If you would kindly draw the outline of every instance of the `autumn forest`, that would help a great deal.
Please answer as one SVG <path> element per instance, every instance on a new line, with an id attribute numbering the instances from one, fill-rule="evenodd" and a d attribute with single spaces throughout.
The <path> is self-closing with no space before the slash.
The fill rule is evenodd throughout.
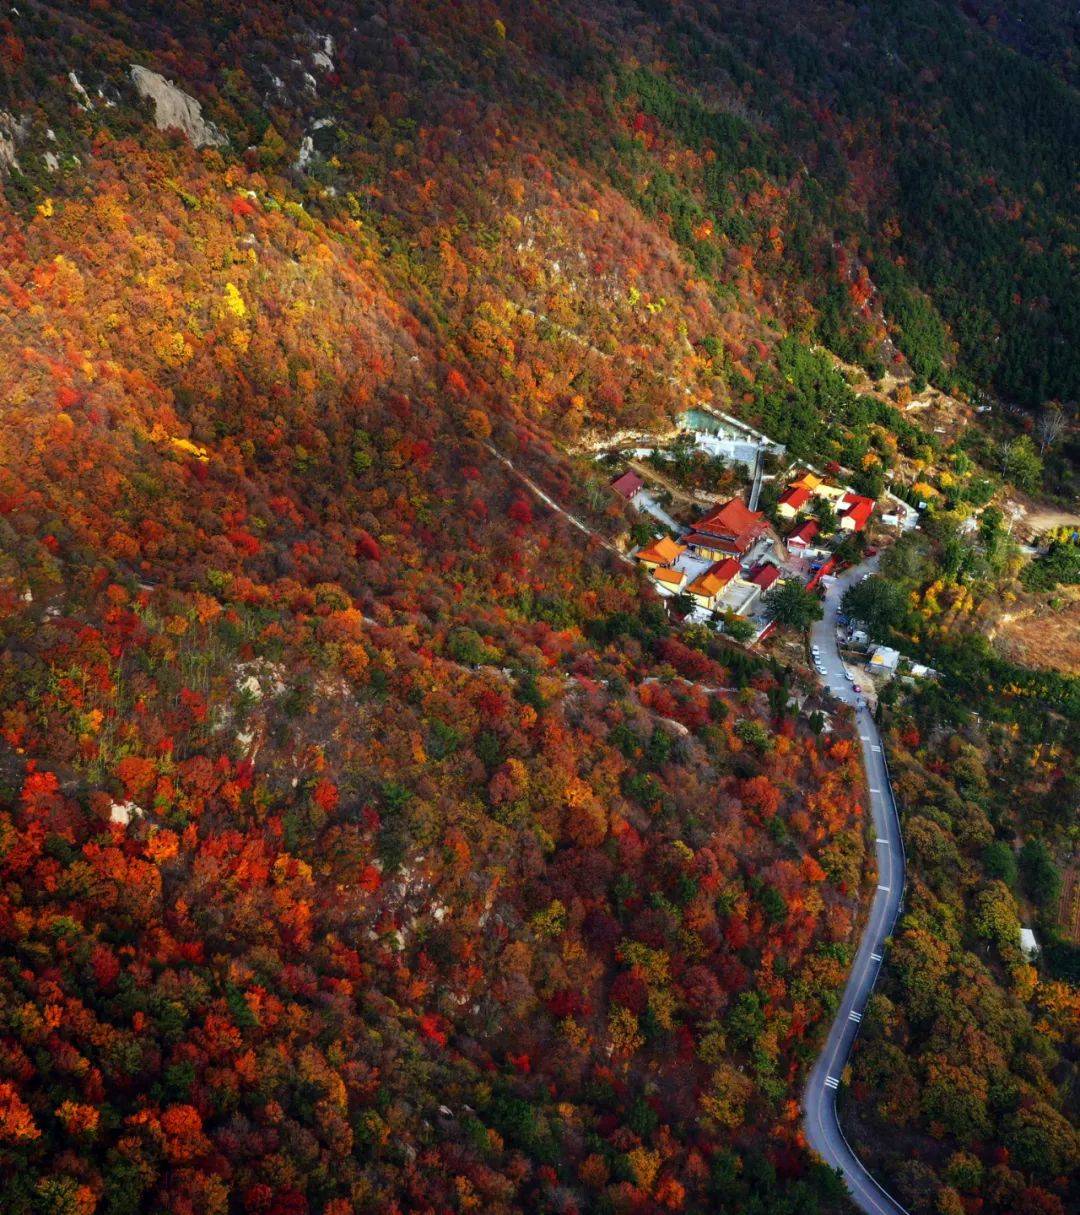
<path id="1" fill-rule="evenodd" d="M 753 647 L 678 620 L 624 555 L 634 518 L 590 453 L 604 435 L 667 432 L 691 395 L 774 431 L 796 456 L 857 460 L 872 480 L 883 433 L 932 468 L 945 446 L 898 414 L 834 392 L 811 351 L 964 399 L 1009 401 L 968 455 L 1007 482 L 980 446 L 1028 436 L 1039 409 L 1078 397 L 1075 184 L 1063 153 L 1080 131 L 1075 58 L 1049 10 L 1021 37 L 991 3 L 846 5 L 309 0 L 20 2 L 0 15 L 0 1197 L 4 1215 L 327 1215 L 470 1212 L 810 1215 L 853 1211 L 841 1179 L 806 1149 L 799 1099 L 849 971 L 876 875 L 865 779 L 850 711 L 825 701 L 791 636 Z M 1075 680 L 993 660 L 979 632 L 947 633 L 925 597 L 1002 570 L 948 569 L 954 501 L 942 499 L 939 523 L 889 556 L 903 599 L 885 625 L 944 672 L 941 685 L 883 704 L 915 874 L 908 919 L 882 989 L 848 1081 L 850 1132 L 920 1214 L 1065 1213 L 1077 1198 L 1076 1061 L 1080 1035 L 1075 946 L 1052 927 L 1075 828 Z M 1061 506 L 1076 492 L 1073 431 L 1048 446 L 1027 490 Z M 1058 950 L 1037 970 L 1016 953 L 1018 907 L 1042 914 Z M 1010 868 L 1020 814 L 1044 851 Z M 983 74 L 1009 86 L 977 98 Z"/>

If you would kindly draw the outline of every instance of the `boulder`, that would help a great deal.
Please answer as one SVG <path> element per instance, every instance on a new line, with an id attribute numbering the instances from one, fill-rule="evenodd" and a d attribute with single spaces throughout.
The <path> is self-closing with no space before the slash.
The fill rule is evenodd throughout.
<path id="1" fill-rule="evenodd" d="M 138 65 L 133 65 L 131 69 L 132 80 L 140 97 L 151 98 L 155 106 L 155 124 L 159 130 L 178 128 L 186 135 L 194 147 L 220 146 L 228 142 L 226 137 L 215 124 L 202 117 L 200 103 L 161 75 Z"/>

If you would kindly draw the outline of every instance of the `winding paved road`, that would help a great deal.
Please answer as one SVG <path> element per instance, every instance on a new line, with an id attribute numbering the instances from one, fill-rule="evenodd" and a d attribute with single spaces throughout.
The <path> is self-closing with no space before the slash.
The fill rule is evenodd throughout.
<path id="1" fill-rule="evenodd" d="M 838 1011 L 822 1051 L 811 1072 L 804 1098 L 804 1126 L 809 1144 L 827 1164 L 840 1170 L 856 1204 L 868 1215 L 908 1215 L 907 1210 L 880 1185 L 857 1158 L 843 1134 L 836 1112 L 836 1092 L 882 963 L 886 941 L 893 931 L 902 903 L 905 874 L 903 843 L 880 736 L 871 714 L 847 680 L 837 644 L 836 617 L 842 595 L 857 580 L 876 569 L 876 557 L 842 575 L 826 592 L 824 617 L 812 627 L 811 638 L 826 673 L 823 680 L 838 699 L 854 707 L 869 788 L 878 875 L 878 882 L 869 916 Z"/>

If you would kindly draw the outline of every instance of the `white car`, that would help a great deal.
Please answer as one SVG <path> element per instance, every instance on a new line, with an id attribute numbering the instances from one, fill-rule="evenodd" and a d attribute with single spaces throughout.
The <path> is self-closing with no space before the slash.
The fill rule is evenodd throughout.
<path id="1" fill-rule="evenodd" d="M 845 671 L 845 676 L 850 683 L 854 684 L 856 678 L 849 671 Z"/>

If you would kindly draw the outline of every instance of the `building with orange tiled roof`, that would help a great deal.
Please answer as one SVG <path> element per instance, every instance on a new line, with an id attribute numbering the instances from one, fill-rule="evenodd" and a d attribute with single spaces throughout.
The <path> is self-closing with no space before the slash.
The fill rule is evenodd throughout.
<path id="1" fill-rule="evenodd" d="M 651 544 L 641 549 L 636 555 L 637 561 L 647 569 L 654 572 L 658 568 L 670 566 L 686 551 L 685 546 L 680 544 L 668 537 L 662 537 Z"/>
<path id="2" fill-rule="evenodd" d="M 687 587 L 687 591 L 698 606 L 711 610 L 715 609 L 723 592 L 733 579 L 737 577 L 740 571 L 739 562 L 733 558 L 727 558 L 716 563 Z"/>
<path id="3" fill-rule="evenodd" d="M 652 570 L 652 576 L 656 582 L 666 589 L 676 592 L 681 591 L 686 582 L 687 576 L 685 570 L 669 567 L 659 567 Z"/>
<path id="4" fill-rule="evenodd" d="M 791 483 L 791 488 L 803 488 L 812 494 L 822 485 L 823 479 L 808 471 L 806 471 L 797 479 Z"/>

